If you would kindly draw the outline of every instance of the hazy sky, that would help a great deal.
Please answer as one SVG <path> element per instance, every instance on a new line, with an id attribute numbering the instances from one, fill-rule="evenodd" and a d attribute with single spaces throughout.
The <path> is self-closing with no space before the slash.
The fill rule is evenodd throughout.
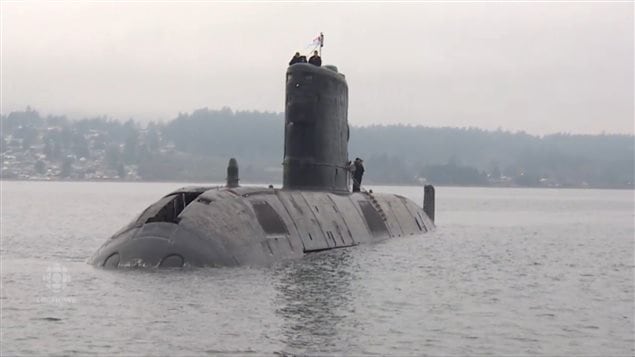
<path id="1" fill-rule="evenodd" d="M 323 63 L 337 65 L 349 83 L 349 121 L 354 125 L 405 123 L 432 126 L 472 126 L 489 129 L 523 130 L 538 134 L 562 131 L 576 133 L 633 133 L 634 108 L 633 2 L 517 2 L 331 3 L 133 2 L 51 3 L 1 3 L 2 37 L 2 113 L 31 106 L 46 114 L 68 114 L 72 117 L 106 115 L 120 119 L 172 119 L 179 113 L 203 107 L 214 109 L 224 106 L 242 110 L 284 111 L 284 75 L 289 59 L 296 50 L 309 51 L 305 47 L 321 30 L 325 35 Z"/>

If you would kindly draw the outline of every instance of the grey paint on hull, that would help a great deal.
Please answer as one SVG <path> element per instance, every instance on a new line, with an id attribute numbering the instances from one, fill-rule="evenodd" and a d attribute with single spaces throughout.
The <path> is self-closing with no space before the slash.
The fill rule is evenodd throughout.
<path id="1" fill-rule="evenodd" d="M 434 225 L 420 207 L 401 196 L 385 194 L 284 190 L 253 187 L 226 188 L 187 187 L 169 194 L 146 209 L 139 217 L 108 240 L 90 259 L 91 264 L 108 268 L 127 267 L 233 266 L 269 264 L 278 260 L 298 258 L 308 253 L 383 240 L 393 237 L 421 234 L 433 229 Z"/>
<path id="2" fill-rule="evenodd" d="M 267 264 L 277 260 L 301 257 L 307 253 L 350 246 L 395 237 L 424 233 L 435 226 L 419 206 L 400 196 L 387 194 L 349 193 L 348 148 L 348 85 L 343 74 L 332 69 L 305 64 L 296 64 L 289 67 L 286 72 L 285 131 L 283 166 L 283 189 L 248 187 L 238 187 L 238 164 L 233 158 L 229 164 L 227 187 L 186 187 L 164 197 L 149 207 L 135 220 L 118 232 L 100 248 L 90 260 L 92 264 L 111 268 L 128 267 L 226 266 Z"/>

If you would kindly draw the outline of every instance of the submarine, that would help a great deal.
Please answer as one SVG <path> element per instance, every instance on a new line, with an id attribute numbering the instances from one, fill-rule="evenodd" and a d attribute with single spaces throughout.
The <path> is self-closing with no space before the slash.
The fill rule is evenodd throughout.
<path id="1" fill-rule="evenodd" d="M 423 207 L 400 195 L 368 191 L 354 192 L 349 191 L 350 177 L 348 151 L 349 132 L 348 117 L 348 85 L 344 75 L 334 66 L 317 66 L 305 63 L 297 63 L 289 66 L 286 72 L 283 172 L 283 188 L 240 186 L 237 161 L 231 158 L 227 170 L 227 183 L 223 186 L 189 186 L 173 191 L 146 208 L 139 216 L 108 239 L 87 261 L 94 266 L 108 268 L 143 268 L 218 267 L 269 264 L 279 260 L 299 258 L 311 253 L 375 242 L 397 237 L 423 234 L 434 229 L 434 186 L 425 186 Z"/>

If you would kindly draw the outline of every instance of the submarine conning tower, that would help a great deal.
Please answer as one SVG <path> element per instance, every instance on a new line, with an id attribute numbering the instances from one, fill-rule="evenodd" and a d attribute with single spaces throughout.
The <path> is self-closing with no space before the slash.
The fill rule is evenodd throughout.
<path id="1" fill-rule="evenodd" d="M 348 174 L 346 166 L 348 159 L 347 149 L 349 134 L 347 117 L 348 101 L 348 88 L 344 75 L 338 72 L 335 66 L 320 67 L 310 64 L 298 63 L 289 66 L 286 73 L 285 134 L 283 169 L 283 189 L 321 190 L 334 191 L 348 191 Z"/>
<path id="2" fill-rule="evenodd" d="M 169 193 L 145 209 L 140 215 L 105 242 L 89 260 L 91 264 L 107 268 L 122 268 L 155 267 L 166 268 L 249 265 L 268 264 L 281 259 L 298 258 L 310 253 L 374 242 L 390 238 L 426 233 L 434 228 L 434 190 L 431 185 L 425 188 L 424 209 L 405 197 L 388 193 L 348 192 L 347 147 L 349 134 L 347 121 L 348 89 L 344 76 L 331 66 L 320 67 L 310 64 L 299 63 L 289 67 L 286 74 L 286 97 L 283 189 L 279 189 L 239 185 L 238 162 L 234 159 L 230 159 L 227 170 L 227 183 L 223 186 L 188 186 Z"/>

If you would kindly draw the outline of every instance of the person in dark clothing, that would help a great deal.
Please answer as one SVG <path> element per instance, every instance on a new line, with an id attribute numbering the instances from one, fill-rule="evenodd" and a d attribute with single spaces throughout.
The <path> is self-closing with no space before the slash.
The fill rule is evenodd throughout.
<path id="1" fill-rule="evenodd" d="M 296 52 L 289 63 L 289 67 L 290 66 L 296 63 L 300 63 L 301 57 L 299 52 Z M 306 60 L 305 61 L 306 63 Z"/>
<path id="2" fill-rule="evenodd" d="M 353 174 L 353 192 L 360 192 L 361 184 L 363 175 L 365 170 L 363 164 L 363 160 L 359 158 L 356 158 L 353 164 L 354 169 Z"/>
<path id="3" fill-rule="evenodd" d="M 318 67 L 321 66 L 322 61 L 320 55 L 319 57 L 318 52 L 319 51 L 315 50 L 313 56 L 310 57 L 309 62 L 311 64 L 318 66 Z"/>

